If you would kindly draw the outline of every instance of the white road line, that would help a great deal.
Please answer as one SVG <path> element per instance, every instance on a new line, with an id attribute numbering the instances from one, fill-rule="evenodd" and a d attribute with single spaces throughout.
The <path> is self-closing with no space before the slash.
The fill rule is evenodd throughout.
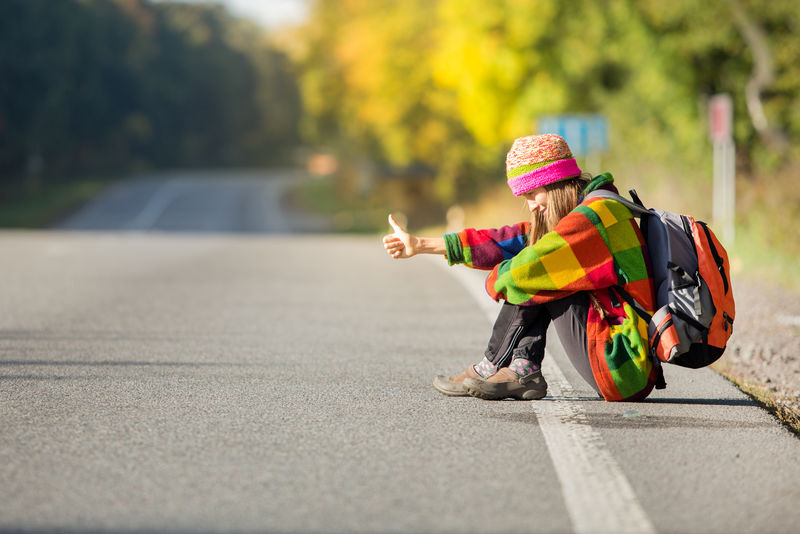
<path id="1" fill-rule="evenodd" d="M 600 436 L 591 426 L 584 410 L 576 403 L 565 399 L 575 396 L 569 383 L 553 358 L 545 358 L 543 369 L 548 381 L 552 402 L 532 402 L 535 412 L 561 485 L 563 496 L 575 533 L 652 533 L 656 531 L 640 504 L 627 478 Z"/>
<path id="2" fill-rule="evenodd" d="M 544 359 L 543 368 L 550 389 L 548 400 L 532 401 L 531 405 L 536 415 L 561 486 L 563 498 L 575 533 L 632 533 L 647 534 L 657 532 L 639 502 L 626 476 L 608 449 L 602 437 L 590 424 L 585 411 L 578 403 L 568 400 L 576 394 L 555 359 L 550 355 Z M 449 269 L 475 299 L 493 324 L 500 306 L 492 302 L 476 278 L 476 272 L 460 267 Z M 441 258 L 435 258 L 439 264 L 447 267 Z"/>
<path id="3" fill-rule="evenodd" d="M 177 190 L 180 184 L 174 179 L 170 179 L 158 187 L 143 208 L 134 219 L 125 226 L 125 230 L 137 231 L 150 229 L 155 225 L 166 210 L 178 195 Z"/>

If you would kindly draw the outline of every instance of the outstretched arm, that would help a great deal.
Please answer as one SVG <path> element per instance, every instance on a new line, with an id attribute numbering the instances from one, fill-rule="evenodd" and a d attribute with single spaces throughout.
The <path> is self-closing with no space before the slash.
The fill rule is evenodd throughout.
<path id="1" fill-rule="evenodd" d="M 444 255 L 446 251 L 443 237 L 418 237 L 410 234 L 398 224 L 392 215 L 389 215 L 389 224 L 393 227 L 394 232 L 383 237 L 383 245 L 388 254 L 395 259 L 409 258 L 418 254 L 439 254 Z"/>

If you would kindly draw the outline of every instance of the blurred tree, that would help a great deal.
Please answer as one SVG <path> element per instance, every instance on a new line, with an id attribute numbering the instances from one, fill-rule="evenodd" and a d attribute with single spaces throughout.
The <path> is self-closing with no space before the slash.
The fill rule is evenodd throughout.
<path id="1" fill-rule="evenodd" d="M 24 182 L 33 189 L 44 181 L 62 180 L 89 173 L 118 173 L 144 166 L 248 165 L 287 162 L 297 142 L 300 107 L 298 90 L 285 56 L 269 43 L 263 31 L 248 23 L 232 18 L 217 4 L 151 3 L 145 0 L 6 0 L 0 4 L 0 188 Z"/>
<path id="2" fill-rule="evenodd" d="M 476 141 L 460 119 L 454 93 L 450 88 L 434 84 L 434 56 L 436 4 L 425 0 L 414 0 L 409 2 L 349 0 L 344 2 L 318 2 L 307 29 L 303 32 L 309 43 L 298 58 L 307 119 L 305 131 L 309 139 L 339 150 L 347 159 L 370 158 L 399 168 L 419 163 L 436 171 L 444 196 L 453 196 L 457 190 L 469 189 L 469 180 L 486 167 L 486 148 Z"/>
<path id="3" fill-rule="evenodd" d="M 309 138 L 395 164 L 421 162 L 433 167 L 443 199 L 474 191 L 477 184 L 495 182 L 504 147 L 512 138 L 534 131 L 536 118 L 544 113 L 591 112 L 606 114 L 611 125 L 612 153 L 608 159 L 629 169 L 646 169 L 650 178 L 683 177 L 687 180 L 710 179 L 710 151 L 707 139 L 706 101 L 715 92 L 730 92 L 736 100 L 736 137 L 742 169 L 761 168 L 776 161 L 776 148 L 763 133 L 771 131 L 773 139 L 788 139 L 780 146 L 798 146 L 800 69 L 798 58 L 798 12 L 795 0 L 778 0 L 767 4 L 753 0 L 699 3 L 693 0 L 611 0 L 599 3 L 593 0 L 503 0 L 478 6 L 468 0 L 408 1 L 318 0 L 303 35 L 308 43 L 299 61 L 307 119 L 306 128 Z M 759 111 L 769 130 L 761 129 L 752 110 Z"/>

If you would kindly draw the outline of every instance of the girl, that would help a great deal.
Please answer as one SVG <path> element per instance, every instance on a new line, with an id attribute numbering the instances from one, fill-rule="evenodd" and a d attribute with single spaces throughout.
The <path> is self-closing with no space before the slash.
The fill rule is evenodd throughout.
<path id="1" fill-rule="evenodd" d="M 492 299 L 504 301 L 482 360 L 455 377 L 436 376 L 432 385 L 440 392 L 450 396 L 471 396 L 487 399 L 538 399 L 546 396 L 547 384 L 541 372 L 548 326 L 552 322 L 566 352 L 579 374 L 607 401 L 642 400 L 653 390 L 659 370 L 650 358 L 647 340 L 647 323 L 618 294 L 616 288 L 622 288 L 650 314 L 654 307 L 654 290 L 644 238 L 630 211 L 616 200 L 583 197 L 598 188 L 617 192 L 609 173 L 592 178 L 582 174 L 566 142 L 559 135 L 547 134 L 516 138 L 506 158 L 507 182 L 514 196 L 525 196 L 532 220 L 490 230 L 467 229 L 438 238 L 412 236 L 389 215 L 394 232 L 382 238 L 385 250 L 395 259 L 409 258 L 419 254 L 443 254 L 450 265 L 461 263 L 474 268 L 490 270 L 485 287 Z"/>

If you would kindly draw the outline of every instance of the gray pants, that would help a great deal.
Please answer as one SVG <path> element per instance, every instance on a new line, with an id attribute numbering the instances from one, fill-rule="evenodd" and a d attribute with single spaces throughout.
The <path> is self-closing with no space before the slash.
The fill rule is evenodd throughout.
<path id="1" fill-rule="evenodd" d="M 540 366 L 544 356 L 547 331 L 551 321 L 568 357 L 579 374 L 595 391 L 599 391 L 590 366 L 588 355 L 586 325 L 590 302 L 587 294 L 582 292 L 550 303 L 528 306 L 520 306 L 504 303 L 494 325 L 485 355 L 488 360 L 498 367 L 508 366 L 514 358 L 524 358 Z"/>

